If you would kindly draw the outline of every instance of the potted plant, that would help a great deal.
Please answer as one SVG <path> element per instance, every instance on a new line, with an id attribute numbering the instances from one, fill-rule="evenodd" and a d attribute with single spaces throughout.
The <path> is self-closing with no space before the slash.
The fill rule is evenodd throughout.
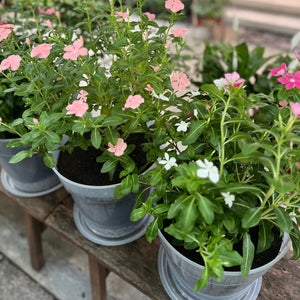
<path id="1" fill-rule="evenodd" d="M 104 9 L 99 11 L 96 18 L 91 18 L 88 3 L 82 3 L 86 16 L 82 21 L 82 27 L 62 26 L 59 14 L 52 14 L 44 21 L 44 14 L 38 14 L 38 6 L 29 6 L 34 18 L 23 22 L 23 28 L 35 29 L 30 33 L 12 36 L 12 40 L 7 43 L 7 53 L 20 57 L 20 63 L 14 72 L 10 84 L 15 91 L 26 90 L 28 95 L 26 102 L 26 111 L 21 119 L 28 132 L 22 135 L 18 142 L 10 143 L 10 147 L 21 144 L 31 148 L 17 154 L 11 159 L 11 163 L 16 163 L 36 152 L 43 156 L 45 163 L 54 170 L 75 200 L 74 217 L 79 230 L 89 239 L 99 244 L 112 245 L 127 243 L 143 235 L 151 217 L 147 216 L 138 222 L 130 222 L 130 214 L 135 202 L 135 195 L 140 187 L 138 176 L 152 165 L 155 158 L 155 152 L 165 132 L 161 125 L 163 111 L 162 107 L 172 93 L 170 79 L 174 66 L 174 61 L 169 52 L 172 42 L 178 45 L 178 54 L 183 45 L 182 36 L 187 29 L 172 30 L 173 22 L 180 18 L 181 2 L 166 1 L 166 6 L 171 9 L 169 26 L 159 28 L 155 20 L 155 15 L 142 12 L 142 1 L 137 1 L 137 7 L 130 11 L 122 5 L 122 1 L 110 1 Z M 22 43 L 23 48 L 11 51 L 10 44 Z M 20 87 L 14 78 L 21 78 L 25 81 Z M 53 154 L 53 150 L 60 151 L 58 161 Z"/>
<path id="2" fill-rule="evenodd" d="M 15 165 L 10 164 L 9 161 L 15 154 L 25 149 L 21 146 L 14 148 L 7 148 L 7 143 L 19 141 L 19 137 L 27 132 L 26 128 L 23 126 L 21 118 L 22 114 L 25 110 L 25 98 L 26 92 L 15 93 L 10 84 L 11 80 L 14 76 L 14 70 L 9 74 L 2 73 L 0 76 L 0 164 L 2 168 L 1 173 L 1 180 L 4 187 L 11 193 L 20 196 L 28 197 L 46 194 L 62 186 L 59 180 L 52 170 L 45 166 L 42 157 L 35 155 Z M 8 39 L 14 34 L 12 31 L 13 25 L 2 22 L 0 26 L 1 38 L 1 43 L 5 43 L 4 39 Z M 0 55 L 0 61 L 8 62 L 3 51 Z M 16 84 L 22 85 L 22 79 L 14 77 Z M 3 69 L 3 63 L 1 71 Z"/>
<path id="3" fill-rule="evenodd" d="M 157 153 L 158 159 L 156 167 L 144 174 L 142 183 L 155 189 L 144 203 L 138 202 L 131 216 L 132 220 L 136 220 L 148 213 L 155 218 L 147 228 L 146 237 L 150 242 L 159 234 L 162 244 L 159 257 L 159 271 L 164 287 L 172 299 L 255 299 L 259 293 L 261 281 L 261 275 L 286 253 L 291 239 L 294 252 L 293 259 L 298 259 L 300 255 L 299 207 L 300 203 L 299 140 L 300 120 L 300 72 L 296 70 L 292 73 L 288 72 L 285 64 L 279 65 L 269 71 L 268 78 L 275 84 L 268 94 L 247 92 L 248 83 L 236 72 L 226 73 L 224 77 L 215 79 L 213 84 L 203 84 L 198 92 L 188 92 L 170 103 L 177 103 L 177 110 L 165 118 L 166 137 Z"/>

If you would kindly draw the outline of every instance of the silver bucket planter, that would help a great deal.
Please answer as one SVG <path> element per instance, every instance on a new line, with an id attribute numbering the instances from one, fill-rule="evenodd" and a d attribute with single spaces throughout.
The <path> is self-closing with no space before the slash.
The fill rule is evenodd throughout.
<path id="1" fill-rule="evenodd" d="M 60 181 L 53 171 L 45 165 L 42 157 L 35 155 L 29 158 L 26 158 L 20 162 L 15 164 L 10 164 L 9 161 L 16 153 L 26 149 L 22 147 L 9 148 L 5 146 L 14 139 L 0 139 L 0 164 L 2 168 L 1 173 L 1 181 L 4 187 L 12 194 L 24 197 L 34 197 L 47 194 L 61 187 L 62 185 Z"/>
<path id="2" fill-rule="evenodd" d="M 159 236 L 161 243 L 158 259 L 158 266 L 160 278 L 165 289 L 171 299 L 182 300 L 255 300 L 257 297 L 261 288 L 262 276 L 265 273 L 287 253 L 291 243 L 288 235 L 285 235 L 280 251 L 276 258 L 264 266 L 251 270 L 247 278 L 242 280 L 241 272 L 236 271 L 224 271 L 224 275 L 220 284 L 213 278 L 209 278 L 208 286 L 195 293 L 194 288 L 195 284 L 201 277 L 204 267 L 188 259 L 175 249 L 166 239 L 160 231 Z"/>
<path id="3" fill-rule="evenodd" d="M 102 186 L 94 186 L 76 183 L 68 179 L 58 172 L 57 168 L 53 168 L 54 172 L 58 175 L 65 188 L 72 196 L 74 200 L 74 221 L 79 231 L 89 240 L 97 244 L 109 246 L 114 246 L 126 244 L 140 238 L 145 232 L 147 227 L 151 220 L 151 216 L 147 215 L 142 219 L 136 222 L 130 221 L 130 215 L 135 203 L 135 194 L 131 193 L 120 199 L 114 199 L 114 190 L 117 184 Z"/>

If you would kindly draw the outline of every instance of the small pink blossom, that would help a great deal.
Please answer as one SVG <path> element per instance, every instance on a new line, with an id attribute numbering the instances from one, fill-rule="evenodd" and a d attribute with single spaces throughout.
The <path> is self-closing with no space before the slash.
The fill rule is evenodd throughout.
<path id="1" fill-rule="evenodd" d="M 59 11 L 56 11 L 55 14 L 57 18 L 60 18 L 61 14 Z"/>
<path id="2" fill-rule="evenodd" d="M 77 100 L 78 99 L 85 102 L 87 99 L 88 92 L 84 91 L 86 90 L 81 90 L 77 96 Z"/>
<path id="3" fill-rule="evenodd" d="M 38 12 L 42 14 L 45 14 L 46 12 L 47 11 L 39 7 L 38 8 Z"/>
<path id="4" fill-rule="evenodd" d="M 58 81 L 60 81 L 64 78 L 60 77 L 57 77 L 56 80 Z"/>
<path id="5" fill-rule="evenodd" d="M 284 107 L 288 105 L 288 101 L 286 100 L 282 100 L 284 101 L 279 101 L 279 105 L 282 107 Z"/>
<path id="6" fill-rule="evenodd" d="M 53 28 L 53 26 L 52 22 L 48 19 L 46 21 L 46 26 L 50 28 Z"/>
<path id="7" fill-rule="evenodd" d="M 45 44 L 41 44 L 33 48 L 31 52 L 31 57 L 39 56 L 37 57 L 41 58 L 47 58 L 49 56 L 52 46 L 49 44 L 43 43 Z"/>
<path id="8" fill-rule="evenodd" d="M 38 122 L 39 124 L 38 119 L 34 118 L 33 121 L 34 124 L 38 124 Z"/>
<path id="9" fill-rule="evenodd" d="M 167 41 L 166 48 L 169 49 L 170 49 L 170 48 L 172 44 L 172 39 L 171 39 Z"/>
<path id="10" fill-rule="evenodd" d="M 116 16 L 115 14 L 116 17 L 120 17 L 122 18 L 118 18 L 117 21 L 120 22 L 127 19 L 128 18 L 128 14 L 126 12 L 122 13 L 124 12 L 116 12 Z"/>
<path id="11" fill-rule="evenodd" d="M 171 29 L 171 33 L 176 37 L 180 37 L 187 33 L 188 31 L 188 29 L 186 28 L 180 28 L 182 29 L 172 30 Z"/>
<path id="12" fill-rule="evenodd" d="M 156 15 L 155 17 L 155 14 L 152 14 L 148 12 L 143 13 L 149 18 L 147 19 L 155 19 Z"/>
<path id="13" fill-rule="evenodd" d="M 205 104 L 206 108 L 209 109 L 211 108 L 211 105 L 207 104 Z"/>
<path id="14" fill-rule="evenodd" d="M 144 35 L 144 39 L 147 40 L 148 38 L 148 32 L 145 32 Z"/>
<path id="15" fill-rule="evenodd" d="M 135 109 L 139 107 L 140 105 L 140 104 L 144 103 L 144 98 L 139 95 L 134 95 L 136 96 L 130 95 L 127 99 L 124 107 L 126 108 L 130 108 Z"/>
<path id="16" fill-rule="evenodd" d="M 284 74 L 287 70 L 286 68 L 286 64 L 284 63 L 282 63 L 280 67 L 276 69 L 272 69 L 268 70 L 270 71 L 272 76 L 280 76 Z"/>
<path id="17" fill-rule="evenodd" d="M 290 104 L 292 112 L 295 116 L 300 117 L 300 103 L 298 103 L 290 102 Z"/>
<path id="18" fill-rule="evenodd" d="M 290 73 L 286 73 L 284 76 L 277 79 L 280 83 L 285 84 L 286 84 L 285 87 L 287 90 L 292 89 L 294 87 L 300 89 L 300 71 L 297 71 L 294 76 Z"/>
<path id="19" fill-rule="evenodd" d="M 1 41 L 7 38 L 12 31 L 12 30 L 14 27 L 14 25 L 10 24 L 4 24 L 0 25 L 0 41 Z"/>
<path id="20" fill-rule="evenodd" d="M 225 79 L 227 82 L 226 89 L 231 83 L 233 86 L 234 87 L 239 87 L 244 85 L 245 81 L 245 79 L 240 78 L 240 75 L 236 72 L 232 72 L 234 73 L 226 73 L 225 75 Z"/>
<path id="21" fill-rule="evenodd" d="M 31 42 L 28 37 L 26 37 L 25 41 L 28 46 L 29 44 L 30 46 Z"/>
<path id="22" fill-rule="evenodd" d="M 297 58 L 300 62 L 300 54 L 299 56 L 297 52 L 295 52 L 296 59 Z"/>
<path id="23" fill-rule="evenodd" d="M 19 68 L 21 60 L 21 57 L 18 55 L 10 55 L 10 56 L 2 61 L 0 65 L 0 71 L 1 71 L 5 70 L 9 68 L 13 71 L 17 70 Z"/>
<path id="24" fill-rule="evenodd" d="M 39 7 L 38 10 L 39 13 L 44 14 L 50 15 L 55 14 L 55 9 L 54 8 L 50 8 L 46 10 L 43 9 Z"/>
<path id="25" fill-rule="evenodd" d="M 74 114 L 76 115 L 74 116 L 82 117 L 84 115 L 88 108 L 88 104 L 84 102 L 81 100 L 74 100 L 72 104 L 67 106 L 66 108 L 68 112 L 66 113 L 67 115 Z"/>
<path id="26" fill-rule="evenodd" d="M 151 92 L 155 90 L 152 88 L 150 84 L 147 84 L 146 88 L 145 89 L 145 90 L 150 91 L 151 91 Z"/>
<path id="27" fill-rule="evenodd" d="M 183 91 L 187 88 L 186 87 L 190 85 L 190 82 L 187 77 L 186 74 L 182 73 L 173 73 L 171 76 L 171 85 L 174 90 Z"/>
<path id="28" fill-rule="evenodd" d="M 159 68 L 160 67 L 156 66 L 151 65 L 151 66 L 156 73 L 159 69 Z"/>
<path id="29" fill-rule="evenodd" d="M 179 0 L 167 0 L 165 3 L 165 7 L 166 9 L 170 9 L 171 11 L 175 13 L 183 9 L 184 9 L 184 4 Z"/>
<path id="30" fill-rule="evenodd" d="M 125 150 L 126 150 L 127 146 L 127 145 L 122 138 L 118 138 L 117 143 L 115 146 L 110 143 L 108 143 L 109 148 L 108 151 L 112 153 L 114 153 L 115 156 L 119 156 L 118 157 L 123 155 Z"/>
<path id="31" fill-rule="evenodd" d="M 63 56 L 64 59 L 76 60 L 79 56 L 84 56 L 88 54 L 88 52 L 87 48 L 83 47 L 82 48 L 84 41 L 81 35 L 80 38 L 80 39 L 74 42 L 73 45 L 66 46 L 64 49 L 65 53 L 66 52 Z"/>

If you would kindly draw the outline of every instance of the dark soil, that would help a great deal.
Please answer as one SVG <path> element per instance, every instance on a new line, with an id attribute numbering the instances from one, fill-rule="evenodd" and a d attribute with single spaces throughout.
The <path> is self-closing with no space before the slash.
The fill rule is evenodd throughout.
<path id="1" fill-rule="evenodd" d="M 9 132 L 3 131 L 5 132 L 2 132 L 0 137 L 3 139 L 8 139 L 19 138 L 19 136 L 11 133 Z"/>
<path id="2" fill-rule="evenodd" d="M 119 163 L 112 181 L 110 179 L 108 173 L 101 173 L 101 169 L 104 164 L 96 162 L 96 158 L 102 154 L 102 151 L 94 148 L 95 147 L 90 147 L 86 150 L 76 147 L 71 154 L 66 151 L 61 151 L 59 157 L 57 164 L 57 168 L 60 173 L 67 178 L 75 182 L 88 185 L 100 186 L 114 184 L 120 182 L 119 174 L 123 169 Z M 146 156 L 142 148 L 142 143 L 148 142 L 144 138 L 143 134 L 138 133 L 129 136 L 129 137 L 125 142 L 128 144 L 135 144 L 136 146 L 133 152 L 131 152 L 129 156 L 136 162 L 136 165 L 139 169 L 147 163 Z"/>
<path id="3" fill-rule="evenodd" d="M 270 248 L 257 254 L 256 252 L 258 241 L 258 233 L 259 227 L 258 226 L 250 228 L 249 232 L 252 241 L 255 246 L 255 254 L 251 269 L 255 269 L 268 263 L 274 259 L 278 255 L 282 242 L 282 238 L 278 229 L 274 227 L 273 230 L 274 235 L 274 239 L 272 243 Z M 176 250 L 189 259 L 201 265 L 204 265 L 204 262 L 202 258 L 199 253 L 193 250 L 188 250 L 181 246 L 176 245 L 176 246 L 172 243 L 173 237 L 169 235 L 165 232 L 162 232 L 165 237 L 173 246 Z M 243 246 L 241 241 L 233 246 L 234 250 L 236 250 L 240 255 L 244 255 L 242 250 Z M 240 266 L 234 266 L 232 267 L 224 267 L 224 271 L 240 271 Z"/>

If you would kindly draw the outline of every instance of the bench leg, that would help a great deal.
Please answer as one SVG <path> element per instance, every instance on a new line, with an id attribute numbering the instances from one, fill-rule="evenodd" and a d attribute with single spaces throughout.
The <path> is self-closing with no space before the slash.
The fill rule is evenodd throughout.
<path id="1" fill-rule="evenodd" d="M 32 268 L 37 271 L 41 269 L 44 264 L 43 250 L 42 247 L 41 234 L 43 230 L 43 223 L 34 218 L 30 215 L 28 213 L 24 212 L 25 225 L 29 249 Z"/>
<path id="2" fill-rule="evenodd" d="M 89 259 L 89 264 L 90 278 L 92 295 L 92 299 L 95 300 L 105 300 L 107 299 L 106 294 L 106 278 L 109 272 L 106 268 L 101 265 L 97 259 L 92 255 L 88 255 Z"/>

